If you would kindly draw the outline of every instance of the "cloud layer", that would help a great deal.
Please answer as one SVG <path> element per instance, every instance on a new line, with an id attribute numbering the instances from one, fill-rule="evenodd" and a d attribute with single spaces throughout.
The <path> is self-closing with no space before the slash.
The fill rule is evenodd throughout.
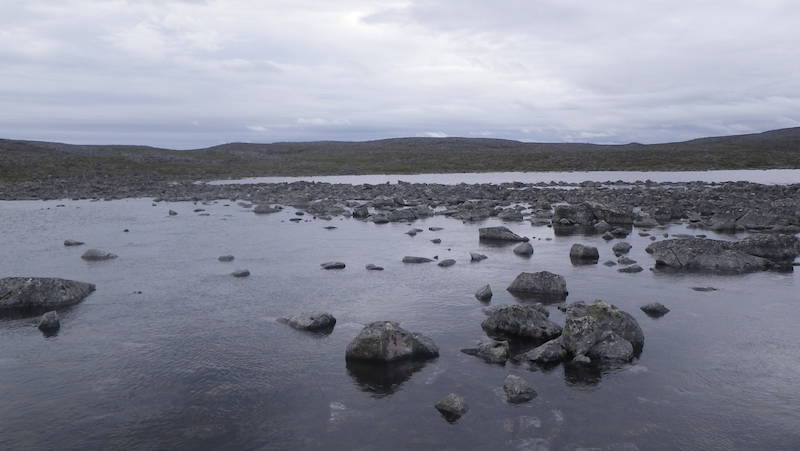
<path id="1" fill-rule="evenodd" d="M 790 1 L 650 1 L 500 0 L 496 2 L 425 0 L 375 2 L 360 0 L 219 0 L 32 0 L 4 5 L 0 26 L 0 137 L 85 143 L 132 143 L 184 149 L 235 141 L 248 142 L 375 139 L 404 136 L 481 136 L 531 141 L 616 143 L 629 142 L 653 143 L 800 126 L 800 6 Z"/>

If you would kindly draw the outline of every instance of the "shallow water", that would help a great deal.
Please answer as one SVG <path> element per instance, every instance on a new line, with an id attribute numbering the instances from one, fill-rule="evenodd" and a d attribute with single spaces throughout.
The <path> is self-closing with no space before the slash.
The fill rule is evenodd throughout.
<path id="1" fill-rule="evenodd" d="M 633 444 L 642 450 L 787 450 L 800 448 L 800 346 L 798 285 L 794 273 L 763 272 L 744 275 L 715 275 L 650 271 L 654 261 L 643 250 L 650 240 L 634 231 L 626 240 L 634 246 L 629 256 L 647 269 L 638 275 L 617 273 L 618 266 L 572 266 L 567 254 L 573 242 L 598 246 L 602 262 L 613 258 L 610 243 L 597 236 L 555 236 L 552 229 L 523 223 L 505 224 L 532 239 L 535 254 L 527 259 L 511 253 L 513 246 L 479 243 L 477 228 L 502 224 L 496 218 L 472 225 L 438 216 L 408 224 L 377 225 L 347 218 L 324 221 L 296 215 L 294 209 L 259 217 L 232 202 L 155 204 L 141 198 L 117 201 L 0 202 L 4 250 L 0 258 L 1 275 L 61 277 L 95 283 L 98 290 L 78 305 L 59 312 L 63 326 L 56 336 L 46 337 L 36 328 L 37 318 L 0 320 L 0 449 L 139 449 L 324 450 L 487 449 L 533 449 L 538 444 L 554 450 Z M 547 270 L 565 276 L 570 293 L 567 302 L 603 299 L 634 315 L 645 333 L 645 346 L 638 362 L 611 369 L 577 372 L 561 364 L 547 369 L 518 364 L 492 365 L 459 352 L 486 337 L 480 326 L 485 305 L 474 298 L 475 291 L 488 282 L 495 294 L 488 306 L 524 302 L 504 290 L 519 272 Z M 421 365 L 403 365 L 390 372 L 344 363 L 344 349 L 366 322 L 396 320 L 403 328 L 430 336 L 440 347 L 441 357 Z M 277 317 L 309 310 L 332 312 L 339 321 L 330 335 L 301 333 L 275 321 Z M 511 406 L 503 400 L 502 384 L 508 374 L 523 376 L 539 394 L 533 402 Z M 471 410 L 455 424 L 447 423 L 432 406 L 451 391 L 463 395 Z M 457 259 L 453 268 L 400 262 L 407 255 Z M 119 254 L 119 259 L 86 263 L 79 256 L 89 247 Z M 657 300 L 673 310 L 661 319 L 649 319 L 638 307 Z M 702 233 L 677 225 L 650 231 L 661 240 L 663 233 Z M 319 264 L 334 259 L 348 264 L 344 270 L 321 271 Z M 248 268 L 252 275 L 242 279 L 229 276 L 237 268 Z M 471 264 L 469 251 L 484 253 L 489 259 Z M 551 319 L 563 325 L 563 314 L 551 303 Z M 68 237 L 87 242 L 83 247 L 63 247 Z M 385 267 L 384 271 L 365 271 L 367 262 Z M 222 264 L 216 257 L 231 253 L 235 261 Z M 414 227 L 425 230 L 413 237 L 403 233 Z M 694 291 L 691 287 L 715 287 L 716 291 Z"/>

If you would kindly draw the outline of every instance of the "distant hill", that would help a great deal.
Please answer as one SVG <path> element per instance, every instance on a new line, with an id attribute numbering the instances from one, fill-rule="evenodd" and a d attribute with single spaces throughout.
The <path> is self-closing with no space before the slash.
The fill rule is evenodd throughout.
<path id="1" fill-rule="evenodd" d="M 129 184 L 168 180 L 205 180 L 259 176 L 438 173 L 516 171 L 579 171 L 612 170 L 657 171 L 730 169 L 800 168 L 800 127 L 753 134 L 705 138 L 676 143 L 652 144 L 601 145 L 573 143 L 526 143 L 509 140 L 478 138 L 402 138 L 360 142 L 321 141 L 315 142 L 259 144 L 233 143 L 202 149 L 181 151 L 139 146 L 109 145 L 73 145 L 58 143 L 11 140 L 0 140 L 0 183 L 80 183 L 84 184 L 116 182 Z"/>

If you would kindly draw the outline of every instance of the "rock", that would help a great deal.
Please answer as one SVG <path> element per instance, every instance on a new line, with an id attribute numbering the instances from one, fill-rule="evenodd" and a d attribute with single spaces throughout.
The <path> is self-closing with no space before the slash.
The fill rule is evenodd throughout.
<path id="1" fill-rule="evenodd" d="M 72 239 L 68 239 L 64 241 L 64 246 L 77 246 L 85 244 L 84 242 L 78 241 Z"/>
<path id="2" fill-rule="evenodd" d="M 671 311 L 662 304 L 658 302 L 653 302 L 640 307 L 640 309 L 644 312 L 649 316 L 654 317 L 660 317 Z"/>
<path id="3" fill-rule="evenodd" d="M 594 361 L 607 362 L 630 362 L 633 358 L 634 354 L 634 350 L 631 343 L 612 332 L 605 332 L 601 338 L 589 349 L 586 355 Z"/>
<path id="4" fill-rule="evenodd" d="M 305 312 L 295 315 L 288 315 L 278 319 L 277 321 L 299 330 L 314 331 L 324 329 L 332 329 L 336 323 L 336 319 L 330 313 L 317 311 L 310 312 Z"/>
<path id="5" fill-rule="evenodd" d="M 602 234 L 603 233 L 611 231 L 614 227 L 609 224 L 605 221 L 600 221 L 596 223 L 595 223 L 593 227 L 594 227 L 595 231 Z"/>
<path id="6" fill-rule="evenodd" d="M 629 253 L 632 247 L 629 243 L 625 242 L 618 242 L 613 245 L 612 250 L 616 256 Z"/>
<path id="7" fill-rule="evenodd" d="M 345 356 L 346 360 L 367 360 L 387 362 L 413 358 L 426 359 L 436 357 L 440 354 L 438 348 L 429 338 L 417 333 L 411 333 L 399 327 L 398 323 L 382 321 L 372 323 L 366 326 L 347 347 Z"/>
<path id="8" fill-rule="evenodd" d="M 566 357 L 567 352 L 562 343 L 562 339 L 559 337 L 546 342 L 543 344 L 521 355 L 521 359 L 543 364 L 562 361 Z"/>
<path id="9" fill-rule="evenodd" d="M 422 229 L 414 228 L 404 233 L 411 236 L 414 236 L 423 231 Z"/>
<path id="10" fill-rule="evenodd" d="M 488 339 L 483 341 L 475 348 L 462 349 L 461 352 L 470 355 L 476 356 L 482 359 L 488 363 L 504 364 L 509 359 L 509 345 L 507 341 L 499 341 Z"/>
<path id="11" fill-rule="evenodd" d="M 509 403 L 516 404 L 529 401 L 536 397 L 536 393 L 529 383 L 520 377 L 515 375 L 509 375 L 506 379 L 503 388 L 506 395 L 506 399 Z"/>
<path id="12" fill-rule="evenodd" d="M 432 259 L 423 257 L 411 256 L 405 256 L 402 260 L 403 263 L 425 263 L 435 261 Z"/>
<path id="13" fill-rule="evenodd" d="M 499 226 L 495 227 L 479 228 L 479 239 L 484 240 L 510 241 L 515 242 L 519 242 L 528 241 L 529 238 L 521 237 L 504 226 Z"/>
<path id="14" fill-rule="evenodd" d="M 513 305 L 501 307 L 492 313 L 481 325 L 484 330 L 504 335 L 545 340 L 549 340 L 560 335 L 562 331 L 561 327 L 548 319 L 546 314 L 541 311 L 547 311 L 540 305 L 523 304 L 525 305 Z"/>
<path id="15" fill-rule="evenodd" d="M 574 355 L 584 355 L 599 341 L 604 331 L 597 319 L 590 316 L 570 316 L 566 319 L 564 328 L 560 339 L 563 346 L 566 350 Z"/>
<path id="16" fill-rule="evenodd" d="M 562 276 L 551 273 L 547 271 L 540 271 L 542 272 L 529 273 L 524 272 L 519 274 L 506 290 L 511 292 L 544 294 L 559 295 L 567 295 L 568 293 L 565 280 Z"/>
<path id="17" fill-rule="evenodd" d="M 258 214 L 267 214 L 276 213 L 281 211 L 281 209 L 272 207 L 269 205 L 263 204 L 261 205 L 257 205 L 252 209 L 253 213 Z"/>
<path id="18" fill-rule="evenodd" d="M 479 261 L 489 258 L 485 255 L 474 252 L 470 252 L 470 255 L 471 261 Z"/>
<path id="19" fill-rule="evenodd" d="M 607 241 L 609 241 L 615 239 L 615 236 L 609 231 L 604 233 L 603 233 L 601 237 L 602 238 Z"/>
<path id="20" fill-rule="evenodd" d="M 579 301 L 564 307 L 567 317 L 561 338 L 564 348 L 576 357 L 588 356 L 589 360 L 608 361 L 630 361 L 636 352 L 641 352 L 644 342 L 644 338 L 641 328 L 632 316 L 603 301 L 595 301 L 591 306 Z"/>
<path id="21" fill-rule="evenodd" d="M 635 349 L 642 349 L 644 342 L 644 336 L 641 328 L 636 320 L 629 314 L 608 303 L 599 300 L 586 307 L 586 314 L 598 320 L 602 328 L 615 333 L 632 344 Z"/>
<path id="22" fill-rule="evenodd" d="M 250 275 L 250 274 L 249 270 L 245 269 L 238 269 L 234 271 L 230 274 L 230 275 L 234 277 L 246 277 Z"/>
<path id="23" fill-rule="evenodd" d="M 590 365 L 592 362 L 590 358 L 588 356 L 584 355 L 576 355 L 571 361 L 570 363 L 574 365 Z"/>
<path id="24" fill-rule="evenodd" d="M 60 328 L 60 324 L 58 316 L 56 311 L 49 311 L 44 314 L 41 319 L 38 325 L 38 329 L 45 332 L 52 332 L 57 330 Z"/>
<path id="25" fill-rule="evenodd" d="M 174 216 L 178 214 L 178 213 L 173 210 L 170 209 L 168 212 L 169 217 L 170 216 Z"/>
<path id="26" fill-rule="evenodd" d="M 534 251 L 533 247 L 528 241 L 517 246 L 513 249 L 513 253 L 518 255 L 527 256 L 533 255 Z"/>
<path id="27" fill-rule="evenodd" d="M 772 264 L 768 259 L 735 250 L 730 250 L 731 245 L 723 241 L 698 238 L 691 238 L 687 239 L 673 239 L 656 242 L 647 246 L 646 251 L 651 254 L 655 260 L 657 266 L 666 266 L 678 268 L 745 272 L 763 270 L 768 269 Z"/>
<path id="28" fill-rule="evenodd" d="M 633 260 L 626 256 L 623 256 L 618 259 L 617 263 L 621 264 L 622 265 L 632 265 L 638 263 L 634 260 Z"/>
<path id="29" fill-rule="evenodd" d="M 775 261 L 793 261 L 800 253 L 800 238 L 793 235 L 781 234 L 763 234 L 748 237 L 737 241 L 729 242 L 722 242 L 724 248 Z"/>
<path id="30" fill-rule="evenodd" d="M 228 254 L 229 255 L 225 255 L 218 257 L 218 261 L 223 262 L 230 262 L 234 260 L 236 258 L 232 255 Z"/>
<path id="31" fill-rule="evenodd" d="M 618 238 L 623 238 L 628 236 L 630 232 L 627 229 L 623 228 L 615 228 L 609 232 L 613 237 Z"/>
<path id="32" fill-rule="evenodd" d="M 569 257 L 570 255 L 570 259 L 591 261 L 595 262 L 599 260 L 599 253 L 598 248 L 575 243 L 571 246 Z"/>
<path id="33" fill-rule="evenodd" d="M 469 408 L 462 397 L 454 393 L 448 395 L 434 406 L 448 422 L 454 422 L 468 412 Z"/>
<path id="34" fill-rule="evenodd" d="M 81 255 L 82 259 L 90 261 L 99 261 L 117 258 L 117 255 L 113 254 L 103 251 L 95 249 L 90 249 L 86 251 Z"/>
<path id="35" fill-rule="evenodd" d="M 322 269 L 330 270 L 331 269 L 343 269 L 346 267 L 345 263 L 337 261 L 328 261 L 330 262 L 325 262 L 321 264 L 320 265 Z"/>
<path id="36" fill-rule="evenodd" d="M 475 293 L 475 297 L 479 300 L 483 301 L 487 301 L 491 299 L 493 295 L 489 283 L 481 288 Z"/>
<path id="37" fill-rule="evenodd" d="M 439 244 L 441 243 L 441 239 L 437 238 L 433 239 L 430 240 L 430 241 L 435 244 Z"/>
<path id="38" fill-rule="evenodd" d="M 618 269 L 617 271 L 621 273 L 635 273 L 642 272 L 643 268 L 641 266 L 637 265 L 634 264 L 634 265 L 623 268 Z"/>
<path id="39" fill-rule="evenodd" d="M 713 287 L 691 287 L 692 290 L 701 292 L 716 291 L 717 289 Z"/>
<path id="40" fill-rule="evenodd" d="M 452 266 L 456 264 L 456 261 L 453 259 L 447 259 L 440 261 L 438 264 L 438 266 L 443 267 L 447 267 Z"/>
<path id="41" fill-rule="evenodd" d="M 78 303 L 96 289 L 95 284 L 57 278 L 44 278 L 8 277 L 0 279 L 0 309 L 57 308 L 73 305 Z"/>
<path id="42" fill-rule="evenodd" d="M 374 264 L 371 263 L 366 265 L 366 269 L 369 270 L 376 271 L 380 271 L 384 270 L 384 268 L 379 266 L 374 265 Z"/>

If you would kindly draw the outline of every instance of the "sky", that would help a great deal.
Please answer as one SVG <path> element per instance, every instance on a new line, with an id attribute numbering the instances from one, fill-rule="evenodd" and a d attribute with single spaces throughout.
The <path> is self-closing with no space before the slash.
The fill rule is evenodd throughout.
<path id="1" fill-rule="evenodd" d="M 701 137 L 751 133 L 800 126 L 800 2 L 793 0 L 592 0 L 459 0 L 361 1 L 357 0 L 0 0 L 0 138 L 64 142 L 78 144 L 136 144 L 178 149 L 201 148 L 229 142 L 358 141 L 400 137 L 487 137 L 531 142 L 652 143 L 682 141 Z"/>

